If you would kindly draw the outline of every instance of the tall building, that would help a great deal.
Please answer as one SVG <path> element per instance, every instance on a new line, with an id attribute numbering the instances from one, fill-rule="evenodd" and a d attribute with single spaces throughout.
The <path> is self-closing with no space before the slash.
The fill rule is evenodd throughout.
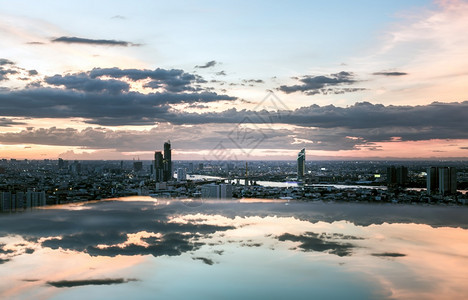
<path id="1" fill-rule="evenodd" d="M 298 153 L 297 160 L 297 174 L 298 180 L 303 179 L 303 178 L 305 174 L 305 148 L 304 148 Z"/>
<path id="2" fill-rule="evenodd" d="M 154 171 L 155 181 L 158 182 L 163 182 L 164 178 L 164 165 L 163 156 L 161 152 L 160 151 L 156 151 L 154 155 Z"/>
<path id="3" fill-rule="evenodd" d="M 391 187 L 398 186 L 404 186 L 407 184 L 408 178 L 408 171 L 407 167 L 402 166 L 396 167 L 392 166 L 387 168 L 387 186 Z"/>
<path id="4" fill-rule="evenodd" d="M 172 172 L 172 167 L 171 150 L 171 146 L 170 141 L 166 141 L 168 142 L 164 143 L 164 160 L 163 158 L 164 165 L 164 181 L 170 181 L 173 179 Z"/>
<path id="5" fill-rule="evenodd" d="M 429 167 L 427 170 L 427 177 L 426 181 L 427 185 L 427 193 L 432 194 L 437 192 L 443 195 L 454 194 L 457 192 L 457 175 L 455 167 Z"/>
<path id="6" fill-rule="evenodd" d="M 178 168 L 177 171 L 177 181 L 185 181 L 187 177 L 186 174 L 186 170 L 183 168 Z"/>
<path id="7" fill-rule="evenodd" d="M 427 170 L 426 185 L 428 194 L 433 194 L 437 192 L 438 191 L 439 181 L 439 172 L 438 167 L 429 167 Z"/>
<path id="8" fill-rule="evenodd" d="M 454 194 L 458 191 L 457 190 L 456 167 L 443 167 L 439 169 L 439 190 L 440 194 L 445 195 L 450 194 Z"/>

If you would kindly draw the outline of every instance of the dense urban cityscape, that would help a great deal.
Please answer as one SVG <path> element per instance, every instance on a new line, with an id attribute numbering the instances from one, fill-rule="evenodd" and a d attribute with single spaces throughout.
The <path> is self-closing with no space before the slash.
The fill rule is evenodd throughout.
<path id="1" fill-rule="evenodd" d="M 306 161 L 306 152 L 304 148 L 299 152 L 297 161 L 173 161 L 171 155 L 171 144 L 167 141 L 164 145 L 164 153 L 156 151 L 154 161 L 101 161 L 29 160 L 1 159 L 0 164 L 0 203 L 2 212 L 17 211 L 31 207 L 76 202 L 135 195 L 150 195 L 160 198 L 195 199 L 229 199 L 252 198 L 316 201 L 349 201 L 405 203 L 439 203 L 458 205 L 468 204 L 468 163 L 461 161 L 313 161 Z"/>

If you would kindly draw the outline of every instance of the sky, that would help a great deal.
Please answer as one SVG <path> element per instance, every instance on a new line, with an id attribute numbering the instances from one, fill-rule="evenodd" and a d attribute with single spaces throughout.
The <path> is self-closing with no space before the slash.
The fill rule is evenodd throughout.
<path id="1" fill-rule="evenodd" d="M 155 150 L 161 151 L 165 141 L 171 140 L 174 160 L 292 160 L 303 147 L 309 159 L 466 159 L 468 152 L 468 101 L 466 89 L 468 85 L 468 1 L 459 0 L 331 1 L 177 1 L 40 1 L 0 1 L 0 158 L 33 159 L 152 159 Z"/>

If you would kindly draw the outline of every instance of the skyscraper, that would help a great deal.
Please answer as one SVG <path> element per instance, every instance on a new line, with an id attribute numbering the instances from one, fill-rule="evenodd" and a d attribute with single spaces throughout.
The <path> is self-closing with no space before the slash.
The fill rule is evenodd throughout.
<path id="1" fill-rule="evenodd" d="M 164 171 L 163 156 L 161 152 L 160 151 L 156 151 L 154 157 L 154 171 L 155 181 L 158 182 L 162 182 L 164 178 Z"/>
<path id="2" fill-rule="evenodd" d="M 387 167 L 387 186 L 392 187 L 401 186 L 405 186 L 407 183 L 408 175 L 408 171 L 407 167 L 401 166 L 397 167 L 391 166 L 392 167 Z"/>
<path id="3" fill-rule="evenodd" d="M 443 195 L 451 194 L 455 194 L 457 191 L 456 167 L 443 167 L 439 169 L 439 192 Z"/>
<path id="4" fill-rule="evenodd" d="M 427 169 L 427 193 L 429 194 L 437 192 L 443 195 L 452 194 L 457 193 L 457 175 L 455 167 L 431 167 Z"/>
<path id="5" fill-rule="evenodd" d="M 305 148 L 304 148 L 298 153 L 297 160 L 297 174 L 298 180 L 303 179 L 303 178 L 305 174 Z"/>
<path id="6" fill-rule="evenodd" d="M 432 194 L 437 192 L 439 183 L 439 172 L 438 167 L 429 167 L 427 170 L 427 175 L 426 179 L 427 191 L 428 194 Z"/>
<path id="7" fill-rule="evenodd" d="M 166 141 L 168 142 L 164 143 L 164 160 L 163 158 L 164 166 L 164 172 L 163 181 L 171 181 L 173 177 L 172 174 L 172 169 L 171 150 L 171 146 L 170 141 Z"/>

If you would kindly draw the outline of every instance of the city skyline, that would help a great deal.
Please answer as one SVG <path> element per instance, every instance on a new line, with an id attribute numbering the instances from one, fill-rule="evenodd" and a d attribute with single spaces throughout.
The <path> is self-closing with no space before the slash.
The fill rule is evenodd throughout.
<path id="1" fill-rule="evenodd" d="M 226 3 L 185 1 L 174 4 L 156 1 L 143 1 L 136 5 L 126 1 L 64 2 L 0 1 L 0 157 L 9 159 L 130 160 L 136 157 L 146 160 L 154 159 L 154 152 L 170 139 L 172 143 L 172 160 L 295 160 L 299 149 L 307 149 L 307 159 L 466 159 L 468 155 L 468 100 L 466 96 L 468 40 L 465 33 L 468 23 L 468 1 L 458 0 L 425 1 L 419 0 L 378 3 L 371 1 L 332 1 L 325 3 L 299 1 L 283 4 L 263 1 Z"/>

